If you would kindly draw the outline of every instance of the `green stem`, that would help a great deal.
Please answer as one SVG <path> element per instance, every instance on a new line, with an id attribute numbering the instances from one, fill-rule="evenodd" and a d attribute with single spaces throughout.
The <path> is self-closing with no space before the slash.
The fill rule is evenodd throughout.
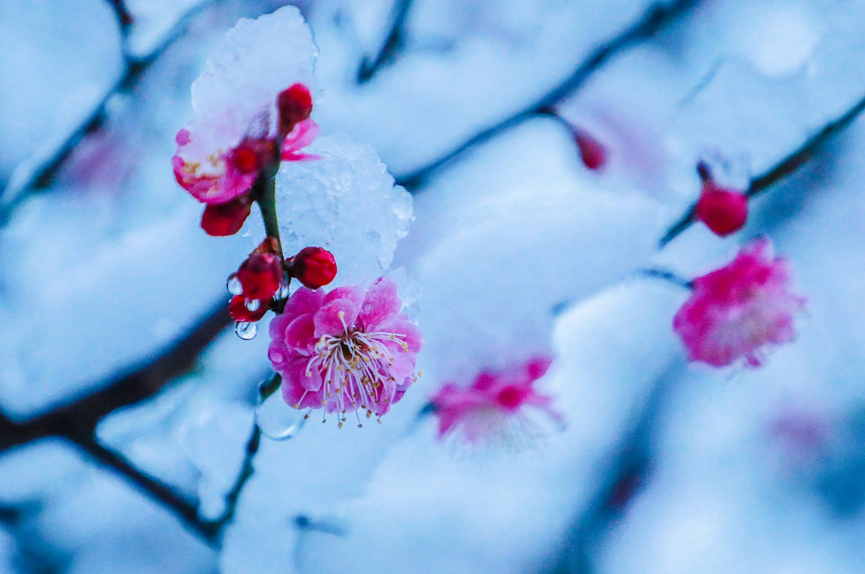
<path id="1" fill-rule="evenodd" d="M 275 202 L 275 177 L 270 177 L 266 178 L 262 177 L 256 183 L 254 189 L 254 197 L 259 206 L 265 229 L 267 236 L 280 240 L 277 216 Z M 280 241 L 280 256 L 284 257 L 281 251 L 282 247 Z"/>

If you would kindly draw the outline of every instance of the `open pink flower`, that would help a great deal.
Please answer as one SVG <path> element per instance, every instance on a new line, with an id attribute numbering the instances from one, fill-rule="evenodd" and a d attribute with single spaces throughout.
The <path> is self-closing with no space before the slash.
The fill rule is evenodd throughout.
<path id="1" fill-rule="evenodd" d="M 481 372 L 470 387 L 462 387 L 448 383 L 440 389 L 431 402 L 438 420 L 439 438 L 460 430 L 466 442 L 475 443 L 492 438 L 510 439 L 514 433 L 514 424 L 527 426 L 526 409 L 537 409 L 559 421 L 560 415 L 551 408 L 552 399 L 535 391 L 534 383 L 546 373 L 551 362 L 550 357 L 537 357 L 513 369 L 498 372 L 486 371 Z"/>
<path id="2" fill-rule="evenodd" d="M 788 263 L 784 258 L 773 258 L 769 240 L 759 239 L 743 247 L 735 259 L 728 265 L 694 280 L 692 294 L 675 316 L 673 326 L 685 344 L 690 359 L 718 367 L 731 364 L 742 358 L 748 366 L 760 366 L 764 359 L 765 346 L 786 344 L 795 338 L 794 315 L 804 309 L 805 299 L 788 291 L 791 278 Z"/>
<path id="3" fill-rule="evenodd" d="M 322 408 L 328 413 L 336 412 L 343 423 L 345 413 L 366 409 L 367 418 L 386 414 L 392 405 L 399 401 L 415 379 L 416 356 L 422 345 L 422 334 L 403 312 L 395 280 L 382 278 L 365 292 L 361 287 L 339 287 L 329 292 L 301 287 L 288 300 L 283 314 L 275 318 L 270 325 L 271 342 L 268 353 L 274 369 L 283 376 L 282 391 L 286 403 L 297 409 Z"/>

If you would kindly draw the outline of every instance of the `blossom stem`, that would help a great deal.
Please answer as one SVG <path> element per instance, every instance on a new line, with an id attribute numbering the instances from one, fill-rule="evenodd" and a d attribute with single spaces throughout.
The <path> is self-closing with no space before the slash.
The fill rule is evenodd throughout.
<path id="1" fill-rule="evenodd" d="M 284 260 L 280 239 L 276 209 L 275 204 L 275 176 L 273 177 L 262 177 L 257 180 L 253 188 L 253 195 L 259 206 L 265 229 L 267 236 L 276 239 L 279 244 L 279 257 Z"/>

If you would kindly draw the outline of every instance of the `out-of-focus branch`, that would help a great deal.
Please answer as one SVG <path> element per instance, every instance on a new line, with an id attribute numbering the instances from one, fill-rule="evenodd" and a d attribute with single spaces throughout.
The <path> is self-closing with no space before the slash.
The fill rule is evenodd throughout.
<path id="1" fill-rule="evenodd" d="M 261 442 L 261 428 L 256 424 L 247 444 L 245 458 L 240 472 L 233 486 L 226 496 L 226 507 L 224 513 L 216 520 L 204 523 L 205 528 L 207 529 L 214 542 L 218 542 L 221 538 L 222 531 L 233 519 L 239 499 L 241 493 L 249 478 L 253 475 L 254 471 L 253 463 Z"/>
<path id="2" fill-rule="evenodd" d="M 599 543 L 613 521 L 624 513 L 634 496 L 644 487 L 650 476 L 652 463 L 652 444 L 659 417 L 672 389 L 671 380 L 679 366 L 675 363 L 656 382 L 648 398 L 636 411 L 633 424 L 618 445 L 613 448 L 601 473 L 603 477 L 595 495 L 583 511 L 575 519 L 567 536 L 558 553 L 543 571 L 551 571 L 557 574 L 588 574 L 594 571 L 592 560 Z"/>
<path id="3" fill-rule="evenodd" d="M 125 68 L 122 76 L 93 110 L 52 154 L 25 174 L 19 176 L 0 192 L 0 225 L 5 224 L 16 207 L 27 195 L 26 190 L 47 188 L 77 144 L 89 133 L 98 129 L 105 120 L 107 103 L 117 94 L 130 91 L 144 72 L 182 35 L 197 14 L 216 0 L 211 0 L 192 9 L 183 15 L 164 41 L 144 58 L 133 58 L 124 51 Z M 117 15 L 125 41 L 127 29 L 124 24 L 126 18 L 132 18 L 122 0 L 109 0 Z"/>
<path id="4" fill-rule="evenodd" d="M 752 179 L 746 191 L 747 197 L 753 197 L 763 192 L 789 175 L 795 172 L 812 158 L 826 142 L 849 126 L 860 114 L 865 108 L 865 97 L 863 97 L 843 115 L 828 123 L 818 132 L 810 137 L 798 148 L 789 154 L 766 172 Z M 660 248 L 664 247 L 684 231 L 695 221 L 696 202 L 688 208 L 684 215 L 670 227 L 659 243 Z"/>
<path id="5" fill-rule="evenodd" d="M 396 178 L 398 184 L 410 190 L 418 190 L 433 172 L 474 146 L 481 144 L 506 131 L 540 114 L 544 114 L 581 87 L 590 76 L 610 58 L 638 42 L 649 38 L 670 23 L 698 4 L 700 0 L 676 0 L 668 3 L 657 2 L 650 7 L 637 22 L 623 32 L 594 49 L 591 53 L 571 74 L 565 81 L 526 108 L 492 126 L 482 130 L 454 149 L 428 164 L 410 173 L 402 175 Z"/>
<path id="6" fill-rule="evenodd" d="M 167 347 L 155 359 L 127 374 L 101 385 L 93 385 L 101 390 L 72 401 L 49 412 L 18 424 L 0 414 L 0 452 L 37 439 L 50 436 L 78 437 L 92 435 L 100 419 L 117 409 L 140 402 L 155 395 L 172 379 L 185 373 L 193 366 L 199 354 L 230 322 L 226 303 L 221 301 L 217 304 L 185 335 Z"/>
<path id="7" fill-rule="evenodd" d="M 187 500 L 165 484 L 132 465 L 127 459 L 118 453 L 104 447 L 91 435 L 67 437 L 71 440 L 99 463 L 118 473 L 135 484 L 140 489 L 173 512 L 187 528 L 214 547 L 218 546 L 214 528 L 208 523 L 201 521 L 198 517 L 197 504 L 193 501 Z"/>
<path id="8" fill-rule="evenodd" d="M 361 84 L 368 81 L 386 64 L 392 60 L 405 41 L 405 27 L 408 15 L 412 4 L 412 0 L 395 0 L 390 30 L 383 46 L 374 58 L 364 57 L 359 68 L 357 82 Z"/>

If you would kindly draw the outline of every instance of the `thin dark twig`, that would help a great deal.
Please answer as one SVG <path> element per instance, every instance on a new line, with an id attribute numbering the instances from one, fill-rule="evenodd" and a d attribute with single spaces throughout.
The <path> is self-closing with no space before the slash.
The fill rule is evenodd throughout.
<path id="1" fill-rule="evenodd" d="M 650 268 L 648 269 L 643 269 L 638 271 L 637 274 L 642 276 L 655 278 L 665 281 L 674 285 L 688 289 L 693 289 L 693 283 L 668 270 L 655 268 Z"/>
<path id="2" fill-rule="evenodd" d="M 214 539 L 219 539 L 225 526 L 233 520 L 237 505 L 242 491 L 248 480 L 254 474 L 254 458 L 257 453 L 260 446 L 261 438 L 261 428 L 256 424 L 247 444 L 245 458 L 240 472 L 232 488 L 226 496 L 226 508 L 223 514 L 216 520 L 205 523 L 206 528 L 211 531 Z"/>
<path id="3" fill-rule="evenodd" d="M 796 172 L 799 168 L 810 160 L 826 142 L 845 129 L 856 119 L 865 108 L 865 97 L 863 97 L 843 115 L 828 123 L 818 132 L 810 137 L 797 149 L 788 155 L 765 173 L 752 179 L 745 193 L 749 197 L 757 196 L 784 178 Z M 695 221 L 696 203 L 693 203 L 681 218 L 671 226 L 661 240 L 659 245 L 661 249 L 688 228 Z"/>
<path id="4" fill-rule="evenodd" d="M 385 42 L 373 60 L 366 56 L 362 60 L 358 73 L 357 83 L 362 84 L 368 81 L 386 64 L 392 60 L 405 41 L 405 28 L 407 19 L 413 0 L 398 0 L 394 5 L 391 27 Z"/>
<path id="5" fill-rule="evenodd" d="M 48 187 L 73 150 L 86 135 L 98 129 L 105 120 L 107 103 L 117 94 L 130 91 L 145 71 L 177 40 L 182 37 L 183 33 L 197 14 L 213 3 L 209 2 L 195 7 L 184 14 L 163 42 L 153 49 L 145 58 L 131 58 L 128 54 L 124 54 L 126 65 L 122 76 L 109 90 L 94 109 L 50 156 L 17 181 L 10 182 L 0 194 L 0 226 L 6 223 L 15 209 L 27 195 L 24 191 L 32 189 L 43 189 Z M 125 5 L 119 0 L 109 0 L 110 4 L 114 7 L 123 28 Z"/>
<path id="6" fill-rule="evenodd" d="M 264 381 L 263 381 L 259 387 L 259 400 L 263 402 L 279 389 L 282 381 L 280 373 L 274 373 Z"/>
<path id="7" fill-rule="evenodd" d="M 165 484 L 132 465 L 127 459 L 118 453 L 104 447 L 91 435 L 71 435 L 67 437 L 100 463 L 123 476 L 132 482 L 148 495 L 154 498 L 172 511 L 181 521 L 188 528 L 216 549 L 218 544 L 212 527 L 198 519 L 197 504 L 182 497 Z"/>
<path id="8" fill-rule="evenodd" d="M 398 184 L 410 190 L 418 190 L 433 172 L 474 146 L 481 144 L 506 131 L 540 114 L 546 114 L 553 107 L 582 86 L 595 71 L 610 58 L 634 44 L 653 35 L 698 3 L 700 0 L 677 0 L 668 4 L 654 3 L 635 24 L 615 37 L 598 47 L 559 85 L 526 108 L 492 126 L 482 130 L 454 149 L 428 164 L 410 173 L 402 175 L 396 178 Z"/>

